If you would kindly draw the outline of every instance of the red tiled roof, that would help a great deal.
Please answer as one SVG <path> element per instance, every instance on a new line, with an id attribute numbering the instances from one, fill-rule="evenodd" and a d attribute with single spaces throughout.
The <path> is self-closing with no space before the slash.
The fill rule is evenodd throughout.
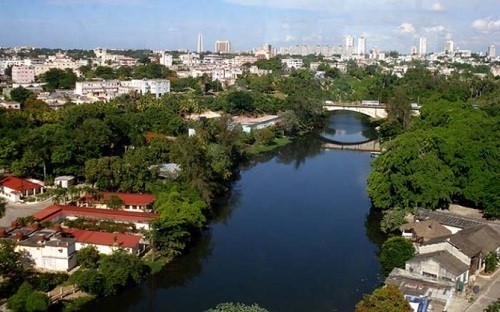
<path id="1" fill-rule="evenodd" d="M 42 222 L 50 220 L 62 214 L 66 217 L 70 216 L 83 217 L 98 219 L 115 220 L 131 222 L 142 222 L 152 220 L 160 216 L 156 213 L 142 212 L 122 211 L 118 210 L 104 209 L 90 208 L 73 206 L 53 205 L 34 214 L 33 217 L 40 220 Z"/>
<path id="2" fill-rule="evenodd" d="M 27 190 L 36 189 L 42 188 L 43 186 L 39 184 L 31 182 L 27 180 L 16 177 L 11 176 L 5 178 L 0 181 L 0 185 L 20 192 Z"/>
<path id="3" fill-rule="evenodd" d="M 64 233 L 67 233 L 74 237 L 77 242 L 84 243 L 99 245 L 111 246 L 116 245 L 121 247 L 130 248 L 136 247 L 139 243 L 142 237 L 128 234 L 113 233 L 101 232 L 84 230 L 68 228 L 69 229 L 64 229 Z"/>
<path id="4" fill-rule="evenodd" d="M 112 195 L 118 196 L 122 201 L 124 205 L 139 205 L 141 206 L 148 205 L 154 202 L 155 198 L 153 194 L 148 194 L 126 193 L 120 193 L 100 192 L 102 199 L 98 200 L 93 199 L 91 195 L 87 195 L 81 198 L 80 201 L 91 202 L 99 202 L 106 203 L 109 198 Z"/>

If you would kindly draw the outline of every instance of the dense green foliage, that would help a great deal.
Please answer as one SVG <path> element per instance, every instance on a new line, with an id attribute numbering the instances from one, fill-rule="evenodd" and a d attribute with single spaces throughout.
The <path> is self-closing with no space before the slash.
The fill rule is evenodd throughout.
<path id="1" fill-rule="evenodd" d="M 23 106 L 28 99 L 33 98 L 35 97 L 34 93 L 31 91 L 21 86 L 20 86 L 16 88 L 15 88 L 10 91 L 10 95 L 11 99 L 18 102 Z"/>
<path id="2" fill-rule="evenodd" d="M 76 272 L 70 277 L 70 281 L 76 284 L 83 290 L 94 295 L 107 296 L 115 294 L 121 288 L 137 284 L 143 279 L 148 269 L 139 258 L 135 255 L 130 254 L 124 250 L 118 249 L 110 255 L 102 256 L 100 260 L 97 268 L 87 268 L 81 269 Z"/>
<path id="3" fill-rule="evenodd" d="M 492 272 L 496 270 L 500 262 L 500 258 L 498 254 L 496 252 L 492 251 L 486 256 L 485 261 L 485 272 Z"/>
<path id="4" fill-rule="evenodd" d="M 48 310 L 50 303 L 48 296 L 44 293 L 35 291 L 31 285 L 26 282 L 24 282 L 19 288 L 15 295 L 9 298 L 7 302 L 7 307 L 15 312 L 43 312 Z"/>
<path id="5" fill-rule="evenodd" d="M 256 304 L 251 305 L 247 305 L 240 303 L 223 303 L 219 304 L 214 308 L 208 310 L 205 312 L 266 312 L 269 311 L 265 309 Z"/>
<path id="6" fill-rule="evenodd" d="M 393 237 L 384 242 L 381 249 L 380 258 L 381 265 L 382 271 L 386 276 L 391 272 L 393 268 L 404 268 L 405 262 L 413 257 L 415 253 L 415 249 L 411 241 L 405 238 L 399 236 L 397 237 Z"/>
<path id="7" fill-rule="evenodd" d="M 20 253 L 15 251 L 15 242 L 7 240 L 0 240 L 0 298 L 3 298 L 7 297 L 20 286 L 25 276 L 25 268 L 23 265 L 23 258 Z"/>
<path id="8" fill-rule="evenodd" d="M 49 91 L 49 92 L 53 91 L 57 89 L 74 89 L 77 78 L 76 74 L 70 69 L 66 69 L 64 70 L 55 68 L 52 68 L 42 75 L 41 76 L 41 80 L 46 83 L 43 87 L 45 91 Z"/>
<path id="9" fill-rule="evenodd" d="M 413 310 L 408 302 L 405 298 L 402 292 L 397 286 L 392 285 L 388 285 L 377 289 L 370 295 L 364 295 L 363 299 L 356 305 L 355 310 L 357 312 L 409 312 L 413 311 Z"/>
<path id="10" fill-rule="evenodd" d="M 100 254 L 96 247 L 92 245 L 89 245 L 78 250 L 77 257 L 77 262 L 79 266 L 84 269 L 93 269 L 97 268 L 100 258 Z"/>
<path id="11" fill-rule="evenodd" d="M 499 312 L 500 310 L 500 298 L 499 298 L 494 302 L 492 302 L 485 310 L 484 308 L 484 312 Z"/>
<path id="12" fill-rule="evenodd" d="M 368 179 L 368 193 L 376 207 L 386 209 L 397 207 L 409 208 L 422 207 L 434 209 L 447 207 L 453 201 L 463 202 L 484 209 L 485 216 L 500 217 L 500 199 L 498 192 L 500 169 L 500 117 L 475 108 L 468 104 L 456 102 L 439 101 L 422 107 L 420 119 L 416 120 L 411 128 L 385 145 L 387 150 L 373 162 L 374 169 Z"/>

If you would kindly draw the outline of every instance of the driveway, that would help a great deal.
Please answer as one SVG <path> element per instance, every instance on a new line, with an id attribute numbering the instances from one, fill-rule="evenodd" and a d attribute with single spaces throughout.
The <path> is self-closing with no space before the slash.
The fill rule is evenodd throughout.
<path id="1" fill-rule="evenodd" d="M 6 227 L 10 226 L 11 222 L 15 220 L 20 217 L 26 217 L 54 204 L 52 198 L 45 199 L 47 200 L 34 203 L 23 203 L 25 204 L 13 203 L 7 202 L 6 207 L 6 212 L 4 217 L 0 219 L 0 226 L 6 226 Z"/>

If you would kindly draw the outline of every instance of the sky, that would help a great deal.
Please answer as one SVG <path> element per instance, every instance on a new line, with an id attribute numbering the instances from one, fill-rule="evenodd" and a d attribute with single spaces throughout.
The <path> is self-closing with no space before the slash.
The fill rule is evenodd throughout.
<path id="1" fill-rule="evenodd" d="M 344 45 L 346 36 L 365 37 L 367 50 L 376 47 L 384 51 L 396 50 L 402 53 L 409 53 L 411 46 L 418 46 L 419 36 L 427 36 L 428 52 L 442 51 L 445 40 L 453 40 L 456 47 L 484 53 L 492 43 L 500 50 L 500 0 L 266 0 L 0 0 L 0 46 L 31 46 L 68 49 L 73 48 L 91 49 L 96 47 L 134 49 L 141 48 L 171 50 L 183 49 L 196 50 L 198 33 L 203 33 L 204 50 L 213 50 L 215 40 L 231 40 L 233 50 L 249 50 L 268 42 L 276 48 L 304 44 L 311 45 Z"/>

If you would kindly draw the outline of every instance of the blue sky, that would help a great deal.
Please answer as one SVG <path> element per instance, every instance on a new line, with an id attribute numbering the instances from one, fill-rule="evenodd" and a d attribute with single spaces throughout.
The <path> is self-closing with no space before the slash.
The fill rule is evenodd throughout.
<path id="1" fill-rule="evenodd" d="M 456 47 L 484 52 L 491 43 L 500 48 L 500 0 L 266 0 L 62 0 L 0 0 L 0 46 L 20 46 L 25 45 L 58 48 L 90 48 L 101 47 L 114 48 L 187 49 L 195 51 L 198 33 L 203 33 L 205 49 L 213 50 L 215 39 L 231 40 L 234 50 L 244 50 L 267 43 L 277 47 L 300 44 L 323 45 L 343 45 L 345 35 L 366 36 L 368 48 L 378 47 L 384 51 L 393 50 L 408 53 L 412 45 L 418 45 L 418 37 L 423 35 L 428 38 L 428 51 L 441 51 L 446 40 L 453 39 Z"/>

